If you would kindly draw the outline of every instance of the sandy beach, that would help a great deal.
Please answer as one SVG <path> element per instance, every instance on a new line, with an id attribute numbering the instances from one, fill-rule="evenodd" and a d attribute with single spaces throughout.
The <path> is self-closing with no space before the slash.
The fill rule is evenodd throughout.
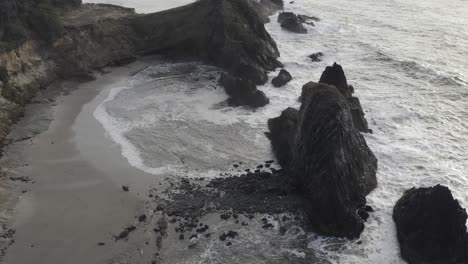
<path id="1" fill-rule="evenodd" d="M 56 83 L 49 90 L 58 89 L 70 92 L 53 100 L 42 99 L 28 107 L 25 117 L 18 125 L 10 137 L 24 138 L 24 134 L 34 134 L 45 128 L 42 133 L 9 146 L 2 160 L 2 164 L 10 164 L 9 171 L 5 177 L 23 177 L 28 181 L 16 183 L 16 193 L 21 193 L 14 208 L 6 208 L 2 206 L 4 216 L 9 213 L 14 216 L 10 228 L 17 232 L 3 263 L 102 263 L 113 256 L 132 253 L 140 255 L 140 249 L 145 250 L 145 237 L 140 235 L 138 240 L 130 243 L 114 243 L 114 236 L 127 226 L 138 222 L 135 218 L 142 210 L 145 201 L 142 196 L 146 194 L 151 181 L 155 181 L 154 177 L 130 166 L 120 154 L 119 147 L 107 138 L 102 127 L 93 117 L 94 108 L 107 94 L 109 88 L 108 83 L 115 83 L 118 78 L 123 78 L 144 67 L 146 63 L 138 62 L 129 66 L 115 69 L 111 73 L 100 76 L 94 81 L 80 84 L 69 82 Z M 11 207 L 14 203 L 14 198 L 3 199 L 3 205 Z M 126 192 L 121 189 L 123 185 L 129 186 L 130 191 Z M 44 91 L 42 97 L 50 95 L 51 91 Z"/>

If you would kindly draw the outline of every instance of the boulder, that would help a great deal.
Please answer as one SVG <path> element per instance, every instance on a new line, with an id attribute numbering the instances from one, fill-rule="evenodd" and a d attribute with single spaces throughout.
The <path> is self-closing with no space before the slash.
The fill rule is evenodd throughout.
<path id="1" fill-rule="evenodd" d="M 272 79 L 272 83 L 274 87 L 279 87 L 283 86 L 292 80 L 292 76 L 291 75 L 287 70 L 283 69 L 281 69 L 277 77 L 276 77 Z"/>
<path id="2" fill-rule="evenodd" d="M 318 233 L 331 236 L 354 238 L 359 236 L 364 227 L 364 221 L 358 213 L 359 209 L 363 209 L 366 204 L 366 195 L 377 186 L 376 174 L 377 168 L 377 159 L 367 145 L 363 136 L 355 129 L 349 105 L 346 99 L 336 87 L 320 83 L 308 83 L 309 92 L 303 96 L 298 121 L 298 125 L 292 150 L 292 158 L 289 165 L 289 170 L 302 190 L 305 201 L 306 213 L 311 224 Z"/>
<path id="3" fill-rule="evenodd" d="M 322 57 L 325 55 L 321 52 L 316 52 L 318 53 L 314 53 L 308 56 L 313 62 L 318 62 L 322 61 Z"/>
<path id="4" fill-rule="evenodd" d="M 346 76 L 340 64 L 334 63 L 333 66 L 327 66 L 321 77 L 319 82 L 335 86 L 340 92 L 347 100 L 350 107 L 355 127 L 360 131 L 366 133 L 371 131 L 368 126 L 362 107 L 358 98 L 353 96 L 354 90 L 353 86 L 348 85 Z M 308 87 L 303 87 L 303 94 L 304 90 Z M 307 91 L 304 92 L 307 93 Z"/>
<path id="5" fill-rule="evenodd" d="M 242 106 L 240 105 L 255 107 L 261 107 L 267 105 L 270 101 L 262 91 L 257 90 L 256 85 L 252 81 L 238 77 L 233 76 L 228 74 L 223 74 L 219 81 L 220 85 L 223 86 L 226 92 L 229 96 L 228 103 L 233 106 Z"/>
<path id="6" fill-rule="evenodd" d="M 273 118 L 268 120 L 268 124 L 269 132 L 268 136 L 271 142 L 273 151 L 275 154 L 280 165 L 284 168 L 288 168 L 288 165 L 291 159 L 291 148 L 294 143 L 294 138 L 296 133 L 299 114 L 298 110 L 290 107 L 283 111 L 279 117 Z"/>
<path id="7" fill-rule="evenodd" d="M 467 213 L 453 197 L 450 190 L 446 186 L 436 185 L 437 186 L 426 188 L 414 188 L 407 190 L 397 202 L 393 211 L 393 218 L 396 224 L 398 240 L 400 244 L 400 248 L 402 257 L 411 264 L 455 264 L 468 263 L 468 236 L 466 227 Z"/>
<path id="8" fill-rule="evenodd" d="M 303 23 L 299 17 L 295 14 L 291 12 L 281 12 L 278 16 L 278 22 L 280 23 L 281 27 L 289 31 L 297 33 L 307 33 L 307 29 L 304 28 Z"/>
<path id="9" fill-rule="evenodd" d="M 315 21 L 319 21 L 319 19 L 318 18 L 305 15 L 297 15 L 298 19 L 303 23 L 313 26 L 314 26 L 316 25 L 312 22 Z"/>

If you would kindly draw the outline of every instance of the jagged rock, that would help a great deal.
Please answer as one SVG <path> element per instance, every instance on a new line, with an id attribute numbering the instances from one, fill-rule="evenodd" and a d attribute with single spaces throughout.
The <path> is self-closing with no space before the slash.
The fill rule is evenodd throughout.
<path id="1" fill-rule="evenodd" d="M 321 77 L 319 82 L 332 85 L 336 87 L 340 92 L 347 100 L 350 107 L 355 127 L 360 131 L 365 133 L 370 132 L 366 118 L 359 100 L 357 97 L 353 97 L 354 90 L 353 86 L 348 85 L 347 79 L 340 64 L 334 63 L 333 66 L 327 66 Z M 308 88 L 303 86 L 303 93 L 307 93 L 304 89 Z"/>
<path id="2" fill-rule="evenodd" d="M 299 17 L 295 14 L 291 12 L 281 12 L 278 16 L 278 22 L 280 23 L 281 27 L 292 32 L 299 33 L 307 33 L 307 29 L 304 28 L 303 23 Z"/>
<path id="3" fill-rule="evenodd" d="M 366 205 L 366 195 L 376 187 L 377 183 L 376 177 L 377 159 L 367 145 L 365 139 L 354 127 L 349 105 L 345 97 L 340 93 L 336 87 L 320 83 L 308 83 L 309 91 L 302 99 L 302 103 L 299 114 L 298 127 L 292 152 L 292 158 L 289 169 L 297 180 L 306 201 L 305 206 L 311 224 L 317 232 L 326 235 L 352 238 L 359 237 L 364 227 L 363 219 L 357 212 Z"/>
<path id="4" fill-rule="evenodd" d="M 313 26 L 315 26 L 315 23 L 314 25 L 313 21 L 318 21 L 317 18 L 305 15 L 297 15 L 298 19 L 303 23 Z"/>
<path id="5" fill-rule="evenodd" d="M 276 77 L 272 79 L 272 83 L 274 87 L 279 87 L 283 86 L 292 80 L 292 76 L 291 75 L 287 70 L 283 69 L 281 69 L 277 77 Z"/>
<path id="6" fill-rule="evenodd" d="M 236 106 L 245 105 L 253 107 L 260 107 L 264 106 L 269 103 L 269 100 L 263 92 L 258 90 L 257 89 L 254 83 L 249 80 L 227 74 L 223 74 L 219 81 L 220 85 L 223 86 L 226 92 L 230 97 L 228 100 L 229 104 Z"/>
<path id="7" fill-rule="evenodd" d="M 289 163 L 291 159 L 291 149 L 294 143 L 294 139 L 297 128 L 299 113 L 296 109 L 289 107 L 283 111 L 279 117 L 273 118 L 268 120 L 268 124 L 269 132 L 268 136 L 271 142 L 273 150 L 276 156 L 278 161 L 283 168 L 287 168 Z"/>
<path id="8" fill-rule="evenodd" d="M 280 56 L 277 45 L 265 29 L 262 19 L 258 13 L 247 0 L 202 0 L 189 5 L 163 12 L 134 17 L 130 21 L 139 37 L 145 41 L 141 47 L 145 53 L 171 52 L 176 54 L 192 55 L 222 67 L 231 74 L 250 80 L 257 84 L 265 84 L 268 79 L 266 71 L 271 71 L 283 65 L 276 59 Z"/>
<path id="9" fill-rule="evenodd" d="M 321 58 L 325 55 L 321 52 L 316 52 L 318 53 L 314 53 L 308 56 L 313 62 L 319 62 L 323 60 Z"/>
<path id="10" fill-rule="evenodd" d="M 427 188 L 413 188 L 406 191 L 396 204 L 393 211 L 393 218 L 396 224 L 398 239 L 400 246 L 402 257 L 411 264 L 457 264 L 468 263 L 468 237 L 466 225 L 467 217 L 467 213 L 453 197 L 449 189 L 445 186 L 437 185 L 436 186 Z"/>

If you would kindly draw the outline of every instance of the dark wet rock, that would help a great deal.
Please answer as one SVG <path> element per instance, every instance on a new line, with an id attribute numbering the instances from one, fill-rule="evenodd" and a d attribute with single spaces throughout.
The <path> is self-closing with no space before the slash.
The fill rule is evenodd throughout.
<path id="1" fill-rule="evenodd" d="M 296 33 L 307 33 L 307 29 L 303 27 L 303 23 L 299 17 L 295 14 L 291 12 L 281 12 L 278 16 L 278 22 L 280 23 L 281 27 L 289 31 Z"/>
<path id="2" fill-rule="evenodd" d="M 365 211 L 368 212 L 374 212 L 374 210 L 372 206 L 368 205 L 367 204 L 364 208 Z"/>
<path id="3" fill-rule="evenodd" d="M 106 244 L 104 242 L 100 242 L 99 241 L 98 246 L 104 246 Z"/>
<path id="4" fill-rule="evenodd" d="M 354 93 L 354 88 L 348 85 L 346 76 L 340 64 L 334 63 L 333 66 L 327 66 L 322 75 L 319 82 L 335 86 L 346 99 L 350 109 L 352 116 L 353 121 L 355 128 L 362 132 L 366 133 L 370 132 L 367 121 L 360 102 L 358 98 L 351 95 Z M 301 97 L 305 96 L 309 91 L 309 86 L 303 85 Z"/>
<path id="5" fill-rule="evenodd" d="M 322 57 L 325 55 L 321 52 L 316 52 L 318 53 L 314 53 L 308 56 L 313 62 L 318 62 L 322 61 Z"/>
<path id="6" fill-rule="evenodd" d="M 226 92 L 229 96 L 228 101 L 230 105 L 238 106 L 243 105 L 254 107 L 260 107 L 264 106 L 269 103 L 269 100 L 263 92 L 258 90 L 257 89 L 255 84 L 249 80 L 237 77 L 227 74 L 223 74 L 219 81 L 220 85 L 223 86 Z"/>
<path id="7" fill-rule="evenodd" d="M 230 242 L 229 240 L 226 244 L 226 246 L 231 246 L 232 244 L 231 240 Z"/>
<path id="8" fill-rule="evenodd" d="M 234 231 L 231 230 L 226 233 L 224 233 L 218 237 L 222 241 L 224 241 L 229 238 L 233 239 L 234 238 L 238 236 L 238 233 Z"/>
<path id="9" fill-rule="evenodd" d="M 397 202 L 393 211 L 393 216 L 397 229 L 397 234 L 400 245 L 401 255 L 411 264 L 455 264 L 468 263 L 468 237 L 466 225 L 467 217 L 467 213 L 453 197 L 449 189 L 445 186 L 437 185 L 437 186 L 426 188 L 414 188 L 407 190 Z"/>
<path id="10" fill-rule="evenodd" d="M 367 221 L 370 216 L 368 212 L 362 209 L 359 209 L 358 212 L 358 214 L 361 218 L 362 219 L 365 221 Z"/>
<path id="11" fill-rule="evenodd" d="M 269 223 L 267 223 L 263 225 L 262 228 L 265 229 L 273 228 L 273 224 Z"/>
<path id="12" fill-rule="evenodd" d="M 231 213 L 224 213 L 220 215 L 220 218 L 224 220 L 228 220 L 231 216 Z"/>
<path id="13" fill-rule="evenodd" d="M 184 240 L 185 238 L 184 234 L 180 234 L 179 236 L 179 240 Z"/>
<path id="14" fill-rule="evenodd" d="M 292 159 L 289 168 L 302 191 L 305 201 L 305 206 L 309 221 L 318 233 L 331 236 L 355 238 L 359 236 L 364 227 L 363 219 L 356 212 L 366 204 L 366 195 L 377 186 L 376 174 L 377 166 L 377 159 L 367 145 L 365 139 L 354 127 L 349 105 L 345 97 L 334 86 L 312 82 L 305 85 L 309 90 L 307 94 L 303 95 L 292 154 Z"/>
<path id="15" fill-rule="evenodd" d="M 303 23 L 313 26 L 315 26 L 316 25 L 312 22 L 315 21 L 320 21 L 320 19 L 316 17 L 304 15 L 297 15 L 298 19 Z"/>
<path id="16" fill-rule="evenodd" d="M 299 111 L 293 108 L 289 107 L 283 111 L 279 117 L 273 118 L 268 120 L 268 127 L 270 131 L 268 135 L 272 145 L 273 151 L 275 154 L 278 161 L 283 168 L 287 168 L 289 163 L 291 159 L 291 148 L 293 144 L 295 134 L 296 134 L 297 127 L 299 115 Z M 273 173 L 277 171 L 272 170 Z"/>
<path id="17" fill-rule="evenodd" d="M 136 227 L 134 226 L 128 226 L 130 227 L 126 227 L 119 235 L 115 236 L 115 241 L 117 241 L 122 239 L 127 238 L 130 233 L 136 230 Z"/>
<path id="18" fill-rule="evenodd" d="M 282 65 L 277 59 L 279 55 L 277 45 L 265 29 L 262 18 L 249 1 L 245 0 L 202 0 L 181 8 L 173 9 L 167 12 L 161 12 L 137 17 L 131 20 L 132 25 L 144 40 L 146 45 L 146 53 L 164 52 L 179 55 L 192 55 L 222 67 L 231 74 L 251 81 L 256 84 L 264 84 L 268 79 L 266 72 L 271 71 Z M 160 30 L 161 28 L 171 29 L 173 30 Z"/>
<path id="19" fill-rule="evenodd" d="M 292 80 L 292 76 L 291 75 L 287 70 L 283 69 L 281 69 L 277 77 L 275 77 L 272 79 L 272 83 L 274 87 L 279 87 L 283 86 Z"/>
<path id="20" fill-rule="evenodd" d="M 124 185 L 123 187 L 122 185 L 122 190 L 126 192 L 130 191 L 129 190 L 129 186 Z"/>
<path id="21" fill-rule="evenodd" d="M 196 230 L 197 233 L 201 233 L 206 232 L 209 228 L 209 226 L 208 225 L 204 225 L 204 226 Z"/>
<path id="22" fill-rule="evenodd" d="M 147 216 L 144 214 L 140 216 L 139 215 L 138 220 L 140 222 L 145 222 L 147 220 Z"/>

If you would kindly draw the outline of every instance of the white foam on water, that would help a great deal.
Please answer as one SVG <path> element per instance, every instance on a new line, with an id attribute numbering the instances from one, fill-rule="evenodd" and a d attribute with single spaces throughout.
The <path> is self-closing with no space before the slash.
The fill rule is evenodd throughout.
<path id="1" fill-rule="evenodd" d="M 309 34 L 295 34 L 284 31 L 276 21 L 276 14 L 266 27 L 277 43 L 281 53 L 281 60 L 294 79 L 283 88 L 274 88 L 269 83 L 259 88 L 270 98 L 270 105 L 256 110 L 218 106 L 227 97 L 221 89 L 200 85 L 180 87 L 166 78 L 151 77 L 151 69 L 158 74 L 170 71 L 171 66 L 155 66 L 133 79 L 134 83 L 125 83 L 116 87 L 96 110 L 95 115 L 115 142 L 122 146 L 122 153 L 133 166 L 153 174 L 168 173 L 186 176 L 217 176 L 228 161 L 242 157 L 248 160 L 270 159 L 269 143 L 262 134 L 266 129 L 266 119 L 276 116 L 288 106 L 299 107 L 297 100 L 304 82 L 318 81 L 324 68 L 336 61 L 343 66 L 349 83 L 353 85 L 366 113 L 368 123 L 375 133 L 364 136 L 379 160 L 378 188 L 368 196 L 368 202 L 375 208 L 360 239 L 352 241 L 309 235 L 309 246 L 319 258 L 326 258 L 331 263 L 405 263 L 400 257 L 392 215 L 392 208 L 403 191 L 414 186 L 431 186 L 439 183 L 449 186 L 463 207 L 468 208 L 468 182 L 466 177 L 468 145 L 468 60 L 468 38 L 466 29 L 468 6 L 461 1 L 384 0 L 377 4 L 371 0 L 357 1 L 331 0 L 297 1 L 293 4 L 286 3 L 286 10 L 322 18 L 315 27 L 307 26 Z M 185 152 L 184 145 L 191 143 L 182 139 L 187 136 L 193 141 L 200 141 L 202 145 L 190 144 L 195 157 L 209 155 L 198 159 L 187 157 L 193 163 L 203 163 L 201 170 L 185 166 L 179 162 L 170 163 Z M 314 63 L 308 60 L 307 55 L 319 51 L 325 54 L 322 62 Z M 170 158 L 151 164 L 151 153 L 162 153 Z M 171 138 L 164 135 L 185 127 L 193 132 L 187 134 L 183 131 Z M 152 145 L 167 149 L 173 148 L 171 153 L 153 151 Z M 236 143 L 230 145 L 222 141 L 223 137 Z M 162 80 L 167 85 L 166 89 L 159 84 Z M 191 84 L 197 83 L 187 77 Z"/>

